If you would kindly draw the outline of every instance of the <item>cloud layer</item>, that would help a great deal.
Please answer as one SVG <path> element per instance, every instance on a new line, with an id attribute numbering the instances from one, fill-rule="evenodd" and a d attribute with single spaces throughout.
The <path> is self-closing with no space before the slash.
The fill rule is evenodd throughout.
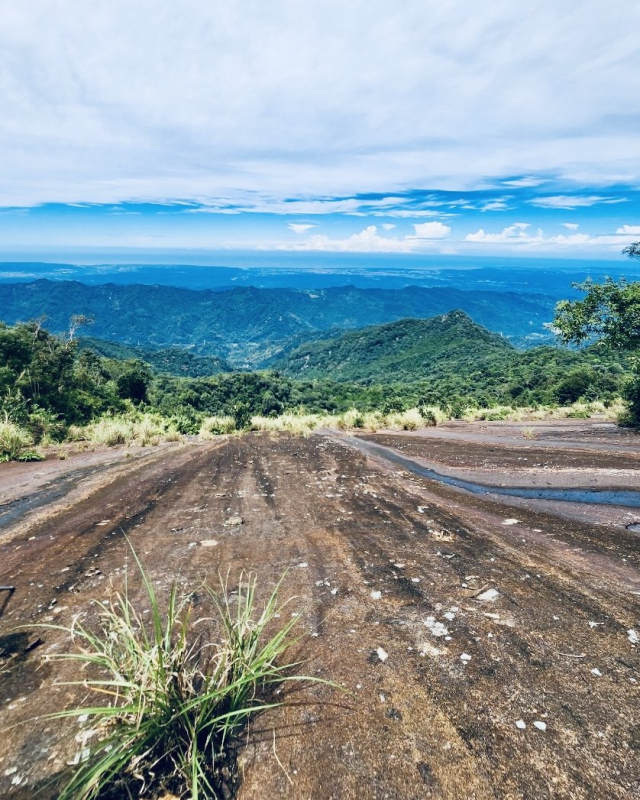
<path id="1" fill-rule="evenodd" d="M 520 4 L 499 0 L 472 9 L 466 1 L 405 0 L 399 8 L 380 0 L 344 0 L 212 3 L 207 0 L 111 0 L 103 5 L 34 0 L 23 3 L 3 2 L 0 35 L 0 205 L 27 206 L 45 202 L 110 202 L 172 200 L 235 201 L 257 191 L 275 203 L 289 198 L 348 197 L 365 192 L 392 192 L 409 188 L 469 189 L 505 178 L 505 186 L 516 189 L 543 185 L 545 172 L 578 185 L 636 184 L 640 180 L 639 95 L 640 54 L 636 33 L 640 25 L 640 5 L 629 0 L 604 5 L 598 0 L 583 0 L 578 14 L 573 5 L 541 0 Z M 549 194 L 546 207 L 576 208 L 561 204 L 562 194 Z"/>

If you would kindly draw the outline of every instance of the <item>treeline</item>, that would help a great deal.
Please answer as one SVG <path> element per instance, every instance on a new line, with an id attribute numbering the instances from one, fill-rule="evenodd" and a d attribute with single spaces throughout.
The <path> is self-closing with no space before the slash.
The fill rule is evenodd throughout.
<path id="1" fill-rule="evenodd" d="M 157 372 L 141 359 L 120 359 L 102 356 L 70 336 L 55 336 L 36 322 L 11 326 L 0 323 L 0 411 L 3 417 L 28 430 L 36 444 L 44 438 L 63 439 L 69 425 L 82 425 L 106 414 L 119 413 L 135 407 L 156 411 L 173 420 L 181 433 L 195 433 L 205 415 L 231 415 L 240 429 L 255 415 L 270 417 L 301 408 L 310 413 L 341 413 L 351 408 L 385 413 L 434 404 L 456 417 L 466 408 L 506 405 L 523 407 L 572 403 L 579 400 L 610 402 L 620 395 L 628 374 L 622 358 L 596 352 L 582 353 L 548 347 L 538 348 L 508 359 L 497 352 L 494 359 L 473 359 L 474 342 L 468 342 L 471 357 L 465 370 L 442 359 L 432 366 L 428 379 L 397 375 L 396 383 L 360 383 L 325 379 L 303 380 L 290 378 L 276 372 L 233 372 L 195 378 L 185 378 Z M 178 351 L 172 350 L 174 371 L 181 371 Z"/>

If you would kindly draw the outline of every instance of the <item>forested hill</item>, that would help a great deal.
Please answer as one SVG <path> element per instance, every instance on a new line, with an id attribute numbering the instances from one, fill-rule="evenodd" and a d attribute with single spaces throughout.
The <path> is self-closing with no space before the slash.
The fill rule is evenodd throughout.
<path id="1" fill-rule="evenodd" d="M 10 323 L 46 316 L 48 327 L 55 331 L 64 331 L 72 314 L 91 315 L 95 321 L 87 335 L 144 347 L 192 346 L 195 353 L 223 357 L 235 366 L 257 367 L 306 338 L 310 339 L 336 328 L 349 329 L 384 323 L 408 317 L 425 318 L 461 309 L 477 323 L 520 344 L 528 337 L 531 344 L 544 335 L 544 324 L 553 317 L 553 300 L 544 296 L 502 292 L 480 291 L 467 292 L 451 288 L 360 289 L 350 286 L 311 290 L 236 288 L 226 291 L 196 291 L 165 286 L 107 284 L 91 286 L 79 282 L 38 280 L 33 283 L 0 284 L 0 319 Z"/>
<path id="2" fill-rule="evenodd" d="M 129 359 L 139 359 L 147 363 L 157 372 L 183 377 L 189 377 L 193 378 L 214 375 L 219 373 L 232 371 L 232 367 L 225 360 L 215 356 L 199 356 L 184 347 L 176 346 L 159 349 L 153 349 L 102 340 L 90 337 L 79 337 L 78 342 L 78 348 L 80 352 L 88 349 L 104 357 L 123 361 Z"/>
<path id="3" fill-rule="evenodd" d="M 317 378 L 331 376 L 333 380 L 394 382 L 401 380 L 414 380 L 427 377 L 437 364 L 444 360 L 449 374 L 464 373 L 474 370 L 479 362 L 485 362 L 516 352 L 508 340 L 478 325 L 463 311 L 457 310 L 431 319 L 407 319 L 353 331 L 333 339 L 316 341 L 302 345 L 284 357 L 273 362 L 272 366 L 292 377 Z"/>

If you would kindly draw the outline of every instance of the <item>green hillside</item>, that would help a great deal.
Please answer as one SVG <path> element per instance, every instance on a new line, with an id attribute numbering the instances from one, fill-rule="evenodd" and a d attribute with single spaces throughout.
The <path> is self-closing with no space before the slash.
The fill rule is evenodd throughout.
<path id="1" fill-rule="evenodd" d="M 553 301 L 545 296 L 500 292 L 467 292 L 449 288 L 409 287 L 397 290 L 361 289 L 349 286 L 315 290 L 237 288 L 223 291 L 195 291 L 165 286 L 129 285 L 86 285 L 80 282 L 39 280 L 31 283 L 0 284 L 0 318 L 9 324 L 47 316 L 46 324 L 53 331 L 64 331 L 72 314 L 91 315 L 95 321 L 91 329 L 91 336 L 132 345 L 160 348 L 176 345 L 192 347 L 193 353 L 223 357 L 235 367 L 256 368 L 305 339 L 310 339 L 333 329 L 354 329 L 410 317 L 427 318 L 459 308 L 466 312 L 474 321 L 519 343 L 546 336 L 543 324 L 553 318 Z"/>
<path id="2" fill-rule="evenodd" d="M 515 353 L 513 346 L 504 338 L 474 323 L 468 315 L 458 309 L 447 314 L 425 320 L 407 319 L 350 332 L 337 338 L 306 343 L 271 365 L 292 377 L 316 378 L 329 377 L 335 380 L 392 382 L 427 378 L 438 361 L 446 360 L 447 370 L 453 374 L 466 373 L 475 368 L 480 358 L 483 362 Z"/>
<path id="3" fill-rule="evenodd" d="M 78 341 L 78 347 L 80 351 L 88 349 L 92 350 L 99 355 L 107 358 L 120 360 L 139 359 L 150 365 L 156 372 L 185 377 L 203 377 L 231 371 L 232 367 L 222 358 L 215 356 L 199 356 L 184 347 L 175 346 L 161 349 L 153 349 L 107 341 L 90 337 L 80 337 Z"/>
<path id="4" fill-rule="evenodd" d="M 463 311 L 454 312 L 427 320 L 408 319 L 347 333 L 331 339 L 316 341 L 300 346 L 283 358 L 274 360 L 270 366 L 288 377 L 313 381 L 324 379 L 366 386 L 370 401 L 382 403 L 392 397 L 410 396 L 447 404 L 453 397 L 472 398 L 486 406 L 496 402 L 526 404 L 562 402 L 569 403 L 581 398 L 603 399 L 619 393 L 630 367 L 620 355 L 595 347 L 580 351 L 548 346 L 518 352 L 507 340 L 474 323 Z"/>

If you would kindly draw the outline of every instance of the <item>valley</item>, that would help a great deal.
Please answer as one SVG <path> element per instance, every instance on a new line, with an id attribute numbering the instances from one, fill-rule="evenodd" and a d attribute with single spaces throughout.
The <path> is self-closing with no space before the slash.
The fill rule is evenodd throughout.
<path id="1" fill-rule="evenodd" d="M 285 690 L 286 706 L 258 715 L 238 756 L 238 798 L 252 800 L 266 797 L 327 798 L 388 798 L 612 798 L 630 800 L 639 791 L 640 540 L 632 527 L 640 521 L 640 509 L 472 492 L 416 474 L 385 456 L 389 452 L 441 474 L 487 486 L 638 491 L 640 462 L 636 434 L 595 419 L 558 421 L 451 423 L 413 432 L 319 431 L 306 438 L 251 433 L 208 442 L 188 438 L 154 448 L 113 448 L 69 454 L 68 459 L 1 466 L 0 513 L 0 584 L 16 586 L 0 600 L 0 795 L 14 800 L 55 797 L 55 782 L 87 740 L 87 727 L 74 722 L 37 719 L 40 712 L 89 699 L 60 683 L 68 673 L 63 664 L 42 663 L 42 656 L 69 647 L 62 633 L 35 627 L 40 623 L 68 624 L 78 612 L 95 619 L 94 601 L 123 586 L 126 564 L 133 598 L 144 599 L 125 541 L 125 533 L 163 596 L 174 578 L 193 585 L 228 569 L 234 582 L 242 570 L 256 570 L 263 595 L 287 570 L 282 589 L 293 613 L 301 612 L 299 653 L 306 673 L 337 682 L 344 692 L 319 684 Z"/>

